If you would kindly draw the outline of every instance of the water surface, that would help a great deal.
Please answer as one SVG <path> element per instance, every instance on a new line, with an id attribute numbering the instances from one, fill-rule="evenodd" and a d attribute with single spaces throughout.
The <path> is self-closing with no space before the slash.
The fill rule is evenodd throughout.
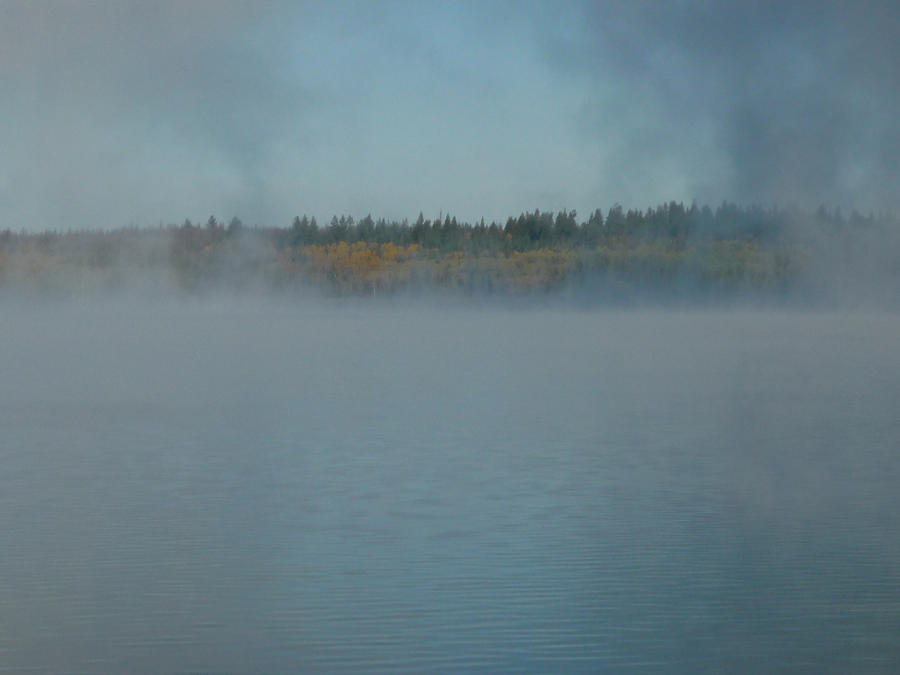
<path id="1" fill-rule="evenodd" d="M 6 308 L 0 330 L 0 670 L 89 673 L 371 671 L 612 672 L 896 672 L 900 667 L 900 414 L 900 319 L 888 314 L 753 312 L 572 311 L 329 306 L 212 301 L 172 305 L 80 304 Z"/>

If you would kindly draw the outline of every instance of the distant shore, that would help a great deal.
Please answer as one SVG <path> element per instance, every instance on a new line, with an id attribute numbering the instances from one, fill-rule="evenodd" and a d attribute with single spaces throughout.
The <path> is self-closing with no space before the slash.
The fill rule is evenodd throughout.
<path id="1" fill-rule="evenodd" d="M 227 225 L 210 216 L 207 222 L 109 231 L 79 230 L 64 232 L 0 232 L 0 290 L 72 295 L 148 287 L 187 295 L 218 290 L 309 290 L 336 296 L 387 296 L 424 290 L 458 295 L 523 296 L 563 295 L 604 303 L 626 303 L 645 298 L 662 301 L 746 297 L 769 300 L 797 297 L 827 301 L 849 296 L 894 304 L 900 299 L 900 220 L 890 215 L 848 216 L 822 209 L 813 213 L 723 205 L 716 209 L 671 203 L 643 211 L 597 210 L 580 223 L 574 212 L 531 212 L 509 219 L 504 225 L 459 223 L 449 216 L 429 221 L 420 215 L 415 223 L 336 217 L 324 228 L 311 219 L 297 217 L 289 227 L 246 226 L 234 217 Z"/>

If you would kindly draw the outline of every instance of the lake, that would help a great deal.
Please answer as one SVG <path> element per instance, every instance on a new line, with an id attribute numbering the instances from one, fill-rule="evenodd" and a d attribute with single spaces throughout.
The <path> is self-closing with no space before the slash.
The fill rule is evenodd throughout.
<path id="1" fill-rule="evenodd" d="M 900 663 L 900 316 L 887 313 L 740 310 L 630 311 L 330 303 L 209 299 L 177 302 L 89 302 L 6 304 L 0 328 L 0 671 L 105 673 L 424 672 L 898 672 Z"/>

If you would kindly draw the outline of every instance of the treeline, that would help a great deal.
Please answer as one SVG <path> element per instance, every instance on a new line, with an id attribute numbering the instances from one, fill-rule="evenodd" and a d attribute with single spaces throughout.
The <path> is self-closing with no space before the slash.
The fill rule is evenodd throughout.
<path id="1" fill-rule="evenodd" d="M 816 212 L 724 204 L 715 209 L 672 202 L 643 210 L 625 210 L 617 204 L 604 213 L 599 208 L 580 221 L 575 211 L 523 213 L 502 223 L 462 223 L 450 214 L 427 220 L 421 213 L 414 223 L 336 216 L 324 227 L 308 216 L 296 217 L 287 227 L 246 226 L 236 217 L 225 223 L 212 216 L 204 223 L 102 231 L 80 230 L 64 232 L 0 232 L 0 288 L 70 293 L 135 286 L 176 289 L 182 292 L 259 287 L 292 290 L 314 288 L 333 294 L 387 294 L 432 289 L 462 293 L 527 294 L 566 291 L 588 299 L 627 302 L 635 298 L 726 297 L 741 293 L 773 298 L 797 291 L 822 294 L 847 285 L 847 279 L 865 279 L 894 289 L 900 279 L 900 223 L 894 215 L 863 215 L 819 208 Z"/>
<path id="2" fill-rule="evenodd" d="M 406 246 L 412 244 L 447 251 L 505 253 L 543 248 L 592 248 L 612 238 L 640 241 L 666 239 L 686 245 L 687 241 L 728 239 L 761 243 L 774 243 L 798 231 L 798 225 L 819 227 L 827 229 L 897 227 L 898 220 L 890 214 L 864 216 L 855 211 L 845 217 L 840 209 L 830 211 L 821 206 L 814 214 L 794 209 L 765 208 L 758 206 L 743 207 L 726 202 L 714 209 L 694 203 L 687 207 L 683 203 L 669 202 L 646 210 L 634 209 L 625 210 L 618 203 L 605 212 L 598 208 L 580 221 L 575 211 L 548 212 L 537 210 L 508 218 L 504 225 L 496 222 L 461 223 L 450 214 L 427 220 L 421 212 L 414 223 L 372 219 L 371 213 L 357 221 L 350 215 L 334 216 L 325 227 L 320 226 L 314 218 L 296 216 L 288 229 L 277 231 L 277 242 L 282 246 L 325 245 L 342 242 L 390 243 Z M 233 231 L 243 226 L 238 219 L 233 219 L 226 229 Z M 206 227 L 222 227 L 211 217 Z"/>

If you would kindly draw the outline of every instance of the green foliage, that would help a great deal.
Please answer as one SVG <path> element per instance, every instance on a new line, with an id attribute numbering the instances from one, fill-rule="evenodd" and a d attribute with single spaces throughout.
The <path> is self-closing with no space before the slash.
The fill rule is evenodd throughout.
<path id="1" fill-rule="evenodd" d="M 202 227 L 186 220 L 183 225 L 143 229 L 129 228 L 107 232 L 89 231 L 26 233 L 0 232 L 0 287 L 69 292 L 122 285 L 135 277 L 164 278 L 186 293 L 221 287 L 272 286 L 315 286 L 340 294 L 385 294 L 420 284 L 463 292 L 531 293 L 573 288 L 673 294 L 686 290 L 721 293 L 753 291 L 772 294 L 786 290 L 816 267 L 824 240 L 837 244 L 831 250 L 855 251 L 866 238 L 879 237 L 886 243 L 877 252 L 899 270 L 898 220 L 891 215 L 865 217 L 853 211 L 849 217 L 821 208 L 813 214 L 724 203 L 715 209 L 671 202 L 641 211 L 614 205 L 605 214 L 597 208 L 581 223 L 575 211 L 533 211 L 509 218 L 503 227 L 496 223 L 461 223 L 448 213 L 431 220 L 420 213 L 414 223 L 376 220 L 369 214 L 356 222 L 351 215 L 334 216 L 327 227 L 321 229 L 313 218 L 297 216 L 288 228 L 247 227 L 235 217 L 226 226 L 211 215 Z"/>

